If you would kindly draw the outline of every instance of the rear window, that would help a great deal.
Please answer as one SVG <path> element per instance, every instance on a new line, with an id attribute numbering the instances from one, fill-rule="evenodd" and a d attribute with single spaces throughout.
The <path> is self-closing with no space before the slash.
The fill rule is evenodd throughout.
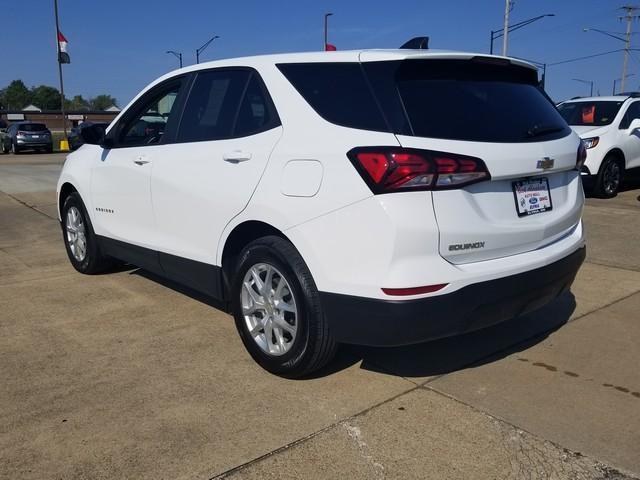
<path id="1" fill-rule="evenodd" d="M 622 106 L 623 101 L 586 101 L 584 102 L 570 102 L 562 104 L 558 107 L 559 112 L 569 125 L 582 126 L 602 126 L 611 124 Z"/>
<path id="2" fill-rule="evenodd" d="M 31 132 L 42 131 L 47 130 L 47 128 L 44 124 L 36 123 L 31 123 L 29 124 L 22 124 L 18 126 L 18 130 L 27 132 Z"/>
<path id="3" fill-rule="evenodd" d="M 514 65 L 471 60 L 437 60 L 433 59 L 354 63 L 283 64 L 280 69 L 312 107 L 325 119 L 335 124 L 370 130 L 388 131 L 397 134 L 446 139 L 488 142 L 507 142 L 512 143 L 555 139 L 568 135 L 571 131 L 550 100 L 538 86 L 537 73 L 531 69 Z"/>

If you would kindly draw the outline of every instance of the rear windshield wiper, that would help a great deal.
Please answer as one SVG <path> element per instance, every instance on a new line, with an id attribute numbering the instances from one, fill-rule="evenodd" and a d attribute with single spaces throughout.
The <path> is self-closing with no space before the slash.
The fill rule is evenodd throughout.
<path id="1" fill-rule="evenodd" d="M 558 132 L 563 131 L 565 127 L 561 126 L 553 125 L 535 125 L 529 129 L 526 133 L 528 137 L 535 137 Z"/>

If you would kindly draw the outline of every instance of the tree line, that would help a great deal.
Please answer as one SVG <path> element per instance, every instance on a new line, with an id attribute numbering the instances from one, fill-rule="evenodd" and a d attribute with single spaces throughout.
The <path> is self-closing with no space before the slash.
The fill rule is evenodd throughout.
<path id="1" fill-rule="evenodd" d="M 21 110 L 27 106 L 32 104 L 43 110 L 59 110 L 61 105 L 61 95 L 58 89 L 45 85 L 35 86 L 29 89 L 22 80 L 13 80 L 8 86 L 0 90 L 0 109 L 9 110 Z M 117 105 L 117 100 L 110 95 L 102 94 L 92 98 L 86 99 L 80 95 L 76 95 L 69 99 L 65 97 L 65 110 L 75 111 L 90 110 L 105 110 L 113 105 Z"/>

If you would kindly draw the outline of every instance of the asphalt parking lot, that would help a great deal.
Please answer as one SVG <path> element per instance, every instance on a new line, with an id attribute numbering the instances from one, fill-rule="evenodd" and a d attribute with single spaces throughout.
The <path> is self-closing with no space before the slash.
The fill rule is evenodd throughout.
<path id="1" fill-rule="evenodd" d="M 233 478 L 405 478 L 637 478 L 640 474 L 640 181 L 635 180 L 614 200 L 588 199 L 585 214 L 589 254 L 571 292 L 539 311 L 480 332 L 411 347 L 387 349 L 343 347 L 336 361 L 313 378 L 291 382 L 262 372 L 245 351 L 229 316 L 213 308 L 203 299 L 141 271 L 129 269 L 92 277 L 77 275 L 66 258 L 56 217 L 55 184 L 64 154 L 0 156 L 0 478 Z"/>

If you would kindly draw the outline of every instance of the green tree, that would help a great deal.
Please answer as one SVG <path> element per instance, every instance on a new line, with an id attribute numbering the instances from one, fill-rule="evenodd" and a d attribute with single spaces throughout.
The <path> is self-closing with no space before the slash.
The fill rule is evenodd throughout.
<path id="1" fill-rule="evenodd" d="M 109 95 L 103 94 L 104 95 L 99 95 L 89 100 L 90 108 L 93 110 L 105 110 L 113 105 L 117 105 L 117 100 L 113 97 Z"/>
<path id="2" fill-rule="evenodd" d="M 31 102 L 36 106 L 43 110 L 56 110 L 60 109 L 61 103 L 61 96 L 59 91 L 55 88 L 41 84 L 40 86 L 32 88 L 31 93 Z"/>
<path id="3" fill-rule="evenodd" d="M 27 106 L 31 103 L 31 93 L 22 80 L 14 80 L 4 89 L 4 101 L 8 110 L 20 110 Z"/>
<path id="4" fill-rule="evenodd" d="M 89 102 L 80 95 L 76 95 L 71 99 L 65 99 L 65 107 L 67 110 L 78 111 L 85 110 L 89 110 L 90 108 Z"/>

